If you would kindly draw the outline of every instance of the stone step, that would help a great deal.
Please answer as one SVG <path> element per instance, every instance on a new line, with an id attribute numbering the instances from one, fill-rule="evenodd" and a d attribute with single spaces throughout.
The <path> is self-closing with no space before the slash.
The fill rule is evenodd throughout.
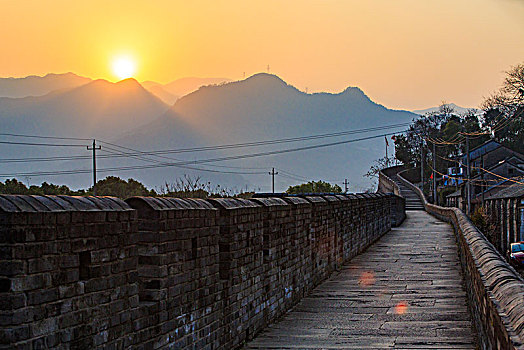
<path id="1" fill-rule="evenodd" d="M 405 184 L 394 174 L 391 178 L 399 187 L 401 196 L 405 198 L 406 202 L 405 206 L 406 210 L 421 211 L 425 210 L 423 203 L 419 197 L 410 187 Z"/>

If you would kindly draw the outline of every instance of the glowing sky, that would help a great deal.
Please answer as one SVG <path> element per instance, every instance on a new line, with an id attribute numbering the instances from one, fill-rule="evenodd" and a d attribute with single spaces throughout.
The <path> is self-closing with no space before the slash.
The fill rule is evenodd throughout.
<path id="1" fill-rule="evenodd" d="M 466 106 L 477 106 L 485 96 L 499 87 L 505 70 L 524 61 L 524 1 L 520 0 L 277 0 L 252 1 L 240 0 L 157 0 L 153 1 L 107 0 L 74 1 L 68 0 L 0 0 L 0 77 L 38 75 L 71 71 L 89 77 L 116 80 L 111 67 L 112 59 L 122 55 L 133 57 L 136 62 L 136 79 L 152 80 L 165 83 L 181 77 L 193 76 L 226 77 L 236 80 L 264 70 L 269 65 L 271 71 L 302 90 L 339 92 L 349 85 L 361 87 L 372 99 L 389 107 L 412 109 L 434 106 L 444 100 Z"/>

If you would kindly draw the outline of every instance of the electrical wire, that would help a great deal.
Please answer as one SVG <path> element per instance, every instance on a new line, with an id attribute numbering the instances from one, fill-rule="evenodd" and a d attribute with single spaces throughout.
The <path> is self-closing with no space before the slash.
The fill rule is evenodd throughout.
<path id="1" fill-rule="evenodd" d="M 176 166 L 174 165 L 176 167 L 199 171 L 217 173 L 233 174 L 250 175 L 256 175 L 265 174 L 265 172 L 255 172 L 227 171 L 221 171 L 210 169 L 200 168 L 181 165 Z M 162 162 L 157 160 L 144 157 L 136 156 L 131 156 L 132 158 L 149 162 L 151 162 L 159 164 L 165 164 Z M 110 152 L 117 154 L 118 150 L 110 148 L 113 151 L 117 151 L 115 152 Z M 109 146 L 105 146 L 106 149 Z"/>
<path id="2" fill-rule="evenodd" d="M 200 147 L 176 149 L 171 149 L 152 151 L 138 151 L 112 143 L 106 141 L 98 140 L 100 143 L 121 148 L 131 152 L 122 152 L 118 154 L 100 155 L 99 158 L 115 158 L 142 155 L 142 156 L 153 155 L 159 157 L 164 154 L 169 154 L 204 151 L 210 151 L 234 148 L 251 147 L 284 143 L 318 139 L 321 138 L 336 137 L 353 134 L 364 133 L 388 129 L 397 128 L 403 126 L 409 125 L 409 123 L 400 123 L 376 127 L 343 131 L 344 132 L 329 133 L 312 135 L 301 137 L 278 139 L 251 142 Z M 35 157 L 25 158 L 10 158 L 0 159 L 0 162 L 7 163 L 41 162 L 60 161 L 90 159 L 90 156 L 80 156 L 65 156 L 43 157 L 39 158 Z M 14 136 L 44 138 L 69 139 L 65 137 L 62 138 L 46 136 L 13 134 L 3 134 Z M 19 144 L 9 141 L 4 141 L 0 143 Z M 181 161 L 175 158 L 165 158 L 167 159 Z M 43 145 L 41 144 L 35 144 L 29 143 L 32 145 Z M 85 145 L 73 145 L 83 147 Z M 29 144 L 24 142 L 23 144 Z"/>
<path id="3" fill-rule="evenodd" d="M 470 179 L 459 177 L 454 177 L 447 174 L 444 174 L 434 169 L 433 168 L 430 164 L 427 164 L 431 169 L 440 175 L 445 176 L 448 178 L 455 179 L 459 179 L 465 182 L 476 182 L 497 181 L 499 180 L 485 179 Z M 481 167 L 477 167 L 470 165 L 470 167 L 475 169 L 482 170 L 503 180 L 513 182 L 524 185 L 524 182 L 522 182 L 518 181 L 519 177 L 515 178 L 507 178 L 501 175 L 499 175 Z M 462 163 L 456 160 L 455 160 L 440 156 L 437 153 L 436 156 L 444 160 L 455 162 L 459 163 L 459 164 L 463 165 Z"/>
<path id="4" fill-rule="evenodd" d="M 408 125 L 411 123 L 399 123 L 389 125 L 374 127 L 336 132 L 310 135 L 306 136 L 258 141 L 251 142 L 219 145 L 198 147 L 177 149 L 172 149 L 140 152 L 138 153 L 150 155 L 156 154 L 179 153 L 210 151 L 234 148 L 250 147 L 302 141 L 351 135 L 354 134 L 365 133 L 387 129 L 400 128 Z M 70 139 L 65 137 L 54 137 L 34 135 L 8 134 L 12 136 L 17 135 L 23 137 L 49 138 L 62 139 Z M 38 146 L 47 144 L 37 144 L 22 142 L 0 141 L 0 143 L 13 144 L 33 145 Z M 115 146 L 117 145 L 105 141 L 97 140 L 100 142 Z M 93 140 L 91 139 L 80 139 L 83 140 Z M 72 145 L 75 146 L 85 146 L 83 145 Z"/>
<path id="5" fill-rule="evenodd" d="M 266 156 L 308 150 L 322 148 L 368 140 L 379 138 L 399 133 L 397 131 L 359 138 L 328 143 L 280 150 L 262 152 L 251 154 L 247 154 L 232 156 L 219 157 L 215 158 L 181 162 L 173 163 L 164 163 L 153 165 L 132 166 L 105 168 L 99 169 L 98 172 L 124 171 L 141 169 L 145 169 L 167 167 L 186 166 L 190 165 L 192 166 L 200 164 L 234 160 Z M 48 172 L 16 173 L 8 174 L 0 174 L 0 177 L 25 176 L 46 176 L 70 174 L 78 174 L 91 172 L 91 170 L 83 169 L 77 169 L 71 170 Z"/>
<path id="6" fill-rule="evenodd" d="M 449 145 L 456 145 L 462 143 L 459 139 L 460 136 L 464 137 L 468 136 L 471 138 L 477 138 L 486 135 L 490 135 L 493 133 L 501 130 L 521 115 L 524 111 L 520 111 L 519 113 L 516 113 L 510 117 L 505 117 L 501 111 L 495 118 L 496 119 L 501 116 L 503 116 L 503 119 L 496 122 L 495 126 L 491 127 L 491 132 L 472 132 L 470 133 L 458 131 L 450 140 L 445 140 L 440 138 L 433 139 L 428 136 L 425 136 L 426 140 L 438 146 L 443 147 Z"/>
<path id="7" fill-rule="evenodd" d="M 111 143 L 104 141 L 99 141 L 104 144 L 105 144 L 104 148 L 107 148 L 115 150 L 115 149 L 107 145 L 109 145 L 117 147 L 128 151 L 132 151 L 137 153 L 138 154 L 142 154 L 147 155 L 147 152 L 143 152 L 138 150 Z M 225 168 L 230 168 L 250 170 L 260 170 L 264 169 L 265 170 L 267 168 L 257 167 L 242 167 L 230 166 L 216 165 L 212 165 L 210 166 Z M 155 154 L 151 156 L 153 156 L 159 158 L 170 160 L 176 160 L 174 161 L 184 162 L 185 160 L 180 159 L 172 157 L 169 157 Z M 130 153 L 123 152 L 118 150 L 118 153 L 124 156 L 128 155 Z M 142 157 L 147 160 L 147 159 L 154 160 L 150 158 Z"/>
<path id="8" fill-rule="evenodd" d="M 22 137 L 27 138 L 50 139 L 63 140 L 71 140 L 88 141 L 92 141 L 93 139 L 84 138 L 68 137 L 49 136 L 35 135 L 20 134 L 10 133 L 0 133 L 0 137 L 1 136 Z"/>
<path id="9" fill-rule="evenodd" d="M 0 144 L 18 145 L 31 146 L 40 146 L 61 147 L 87 147 L 87 145 L 71 144 L 59 144 L 39 143 L 21 142 L 7 141 L 0 141 Z"/>

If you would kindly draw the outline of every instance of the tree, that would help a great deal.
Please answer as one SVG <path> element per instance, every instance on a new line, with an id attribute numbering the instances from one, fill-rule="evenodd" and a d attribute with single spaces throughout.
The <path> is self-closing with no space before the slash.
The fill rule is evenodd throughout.
<path id="1" fill-rule="evenodd" d="M 113 196 L 121 198 L 126 198 L 134 196 L 150 196 L 155 194 L 154 191 L 150 191 L 141 183 L 131 178 L 126 181 L 118 177 L 113 176 L 109 176 L 104 179 L 97 182 L 96 187 L 97 191 L 97 195 L 104 196 Z M 92 193 L 92 187 L 87 191 Z"/>
<path id="2" fill-rule="evenodd" d="M 48 184 L 47 182 L 43 182 L 40 188 L 42 194 L 47 195 L 70 195 L 73 193 L 72 192 L 67 186 L 63 185 L 59 186 L 60 185 Z M 33 187 L 32 185 L 31 188 Z"/>
<path id="3" fill-rule="evenodd" d="M 432 143 L 435 142 L 439 145 L 435 148 L 437 155 L 437 167 L 440 169 L 446 168 L 449 162 L 445 160 L 456 156 L 465 152 L 465 145 L 464 138 L 460 133 L 477 133 L 480 134 L 470 139 L 470 148 L 473 148 L 483 143 L 489 139 L 489 135 L 482 134 L 483 131 L 481 121 L 481 117 L 477 110 L 471 109 L 462 114 L 455 113 L 453 107 L 446 104 L 440 106 L 438 111 L 429 113 L 421 116 L 414 120 L 404 135 L 395 135 L 395 142 L 396 158 L 406 165 L 416 166 L 420 166 L 421 149 L 422 145 L 426 146 L 424 164 L 433 164 L 430 160 L 433 150 Z M 424 168 L 429 171 L 430 167 L 427 166 Z"/>
<path id="4" fill-rule="evenodd" d="M 370 169 L 364 176 L 371 178 L 372 178 L 378 177 L 378 174 L 381 170 L 386 168 L 392 164 L 393 164 L 394 159 L 392 158 L 388 158 L 384 157 L 379 159 L 375 160 Z"/>
<path id="5" fill-rule="evenodd" d="M 73 191 L 68 187 L 64 185 L 60 185 L 48 184 L 47 182 L 43 182 L 40 186 L 32 185 L 28 188 L 21 182 L 15 179 L 9 180 L 9 179 L 2 183 L 0 181 L 0 193 L 5 194 L 35 195 L 86 195 L 86 192 L 83 190 Z"/>
<path id="6" fill-rule="evenodd" d="M 494 138 L 501 143 L 524 154 L 524 151 L 524 121 L 524 63 L 513 67 L 506 72 L 506 76 L 501 88 L 485 100 L 482 105 L 484 112 L 484 119 L 485 129 L 493 134 Z"/>
<path id="7" fill-rule="evenodd" d="M 394 142 L 395 150 L 395 158 L 403 164 L 409 164 L 413 166 L 415 165 L 414 163 L 418 157 L 414 154 L 414 150 L 411 146 L 407 139 L 406 135 L 401 134 L 399 135 L 394 135 L 392 138 Z M 369 174 L 373 169 L 373 165 L 368 173 Z M 378 164 L 375 165 L 380 165 L 380 160 L 377 160 Z"/>
<path id="8" fill-rule="evenodd" d="M 291 194 L 315 193 L 342 193 L 341 187 L 336 184 L 333 185 L 329 183 L 319 180 L 321 181 L 310 181 L 310 182 L 294 186 L 290 186 L 286 191 L 286 193 Z"/>
<path id="9" fill-rule="evenodd" d="M 5 194 L 30 194 L 29 189 L 21 182 L 20 182 L 14 178 L 12 179 L 7 179 L 4 184 L 0 182 L 0 193 Z"/>

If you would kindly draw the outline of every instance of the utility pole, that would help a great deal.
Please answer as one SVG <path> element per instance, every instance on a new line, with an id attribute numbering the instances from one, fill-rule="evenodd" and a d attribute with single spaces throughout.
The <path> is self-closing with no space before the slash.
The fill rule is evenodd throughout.
<path id="1" fill-rule="evenodd" d="M 484 154 L 482 154 L 481 157 L 481 162 L 482 180 L 481 182 L 482 186 L 481 190 L 482 196 L 482 207 L 484 207 L 485 197 L 485 191 L 487 188 L 487 187 L 484 180 L 484 176 L 485 172 L 484 167 L 485 169 L 484 160 Z"/>
<path id="2" fill-rule="evenodd" d="M 436 149 L 435 142 L 433 142 L 433 192 L 434 204 L 438 205 L 437 193 L 436 182 Z"/>
<path id="3" fill-rule="evenodd" d="M 346 193 L 347 195 L 348 189 L 348 184 L 349 184 L 347 179 L 345 179 L 344 183 L 345 187 L 345 191 L 344 193 Z"/>
<path id="4" fill-rule="evenodd" d="M 421 141 L 420 151 L 421 151 L 420 159 L 421 161 L 421 190 L 424 191 L 424 153 L 424 141 Z"/>
<path id="5" fill-rule="evenodd" d="M 386 163 L 386 167 L 389 167 L 388 149 L 389 144 L 388 143 L 387 136 L 385 136 L 385 149 Z"/>
<path id="6" fill-rule="evenodd" d="M 467 172 L 467 181 L 466 185 L 467 199 L 467 209 L 466 211 L 467 215 L 470 215 L 471 209 L 471 197 L 470 176 L 470 161 L 469 142 L 469 138 L 467 134 L 466 137 L 466 152 Z"/>
<path id="7" fill-rule="evenodd" d="M 277 173 L 279 172 L 275 172 L 275 168 L 272 168 L 272 171 L 268 174 L 272 176 L 272 193 L 275 194 L 275 175 L 279 174 Z"/>
<path id="8" fill-rule="evenodd" d="M 97 184 L 96 175 L 96 150 L 100 150 L 101 148 L 101 146 L 97 146 L 96 143 L 95 139 L 93 139 L 92 145 L 91 149 L 88 145 L 87 148 L 87 150 L 92 150 L 93 170 L 93 195 L 96 196 L 96 182 Z"/>
<path id="9" fill-rule="evenodd" d="M 386 164 L 387 168 L 389 165 L 388 150 L 388 143 L 386 138 L 385 148 Z"/>

